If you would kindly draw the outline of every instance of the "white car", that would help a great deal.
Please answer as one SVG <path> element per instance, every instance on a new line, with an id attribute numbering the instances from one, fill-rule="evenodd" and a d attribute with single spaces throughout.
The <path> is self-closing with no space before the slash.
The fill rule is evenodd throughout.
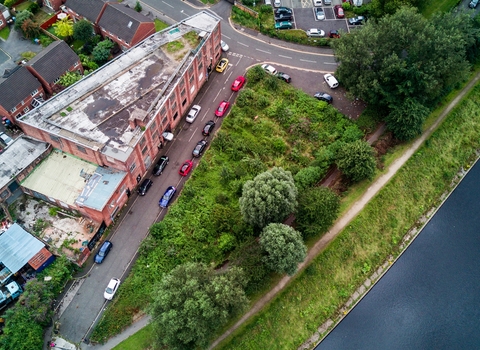
<path id="1" fill-rule="evenodd" d="M 170 132 L 164 132 L 163 131 L 162 136 L 166 141 L 172 141 L 174 137 L 174 134 Z"/>
<path id="2" fill-rule="evenodd" d="M 329 87 L 333 89 L 338 87 L 339 84 L 337 80 L 333 75 L 328 73 L 324 75 L 324 79 L 328 85 Z"/>
<path id="3" fill-rule="evenodd" d="M 275 75 L 277 74 L 277 70 L 272 66 L 267 64 L 264 64 L 261 66 L 268 74 Z"/>
<path id="4" fill-rule="evenodd" d="M 313 4 L 315 7 L 322 6 L 322 0 L 313 0 Z"/>
<path id="5" fill-rule="evenodd" d="M 186 122 L 191 123 L 193 123 L 200 112 L 201 108 L 202 107 L 198 105 L 194 105 L 190 110 L 186 118 Z"/>
<path id="6" fill-rule="evenodd" d="M 314 28 L 312 28 L 306 31 L 307 36 L 312 37 L 323 37 L 325 36 L 325 32 L 322 30 Z"/>
<path id="7" fill-rule="evenodd" d="M 274 0 L 274 7 L 280 7 L 281 5 L 281 1 L 279 0 Z"/>
<path id="8" fill-rule="evenodd" d="M 227 52 L 229 50 L 229 46 L 222 40 L 221 41 L 221 48 L 223 52 Z"/>
<path id="9" fill-rule="evenodd" d="M 0 138 L 3 143 L 7 146 L 9 146 L 13 141 L 13 139 L 8 136 L 8 135 L 4 133 L 0 133 Z"/>
<path id="10" fill-rule="evenodd" d="M 108 284 L 106 289 L 105 290 L 104 294 L 104 298 L 108 300 L 112 300 L 119 286 L 120 282 L 120 280 L 116 278 L 112 278 Z"/>

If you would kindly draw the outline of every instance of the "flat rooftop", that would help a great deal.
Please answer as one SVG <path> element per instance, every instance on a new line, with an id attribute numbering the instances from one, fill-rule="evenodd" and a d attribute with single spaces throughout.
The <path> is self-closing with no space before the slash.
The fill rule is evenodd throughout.
<path id="1" fill-rule="evenodd" d="M 40 163 L 34 170 L 21 184 L 24 187 L 48 197 L 58 200 L 69 205 L 83 205 L 98 210 L 102 210 L 122 181 L 127 176 L 126 172 L 110 168 L 103 168 L 58 150 L 54 150 L 51 154 Z"/>
<path id="2" fill-rule="evenodd" d="M 110 62 L 18 119 L 25 123 L 59 136 L 73 140 L 90 148 L 99 149 L 105 154 L 115 159 L 125 161 L 144 132 L 138 127 L 131 130 L 129 123 L 129 118 L 143 119 L 146 125 L 167 96 L 168 91 L 177 83 L 178 79 L 194 57 L 192 50 L 204 44 L 202 40 L 198 46 L 184 51 L 181 57 L 169 55 L 165 50 L 165 45 L 173 41 L 178 40 L 191 31 L 198 33 L 205 32 L 209 35 L 221 19 L 205 10 L 151 36 Z"/>
<path id="3" fill-rule="evenodd" d="M 45 152 L 46 152 L 50 144 L 30 138 L 26 136 L 20 136 L 1 153 L 0 154 L 0 188 L 3 188 L 23 170 L 27 167 Z"/>

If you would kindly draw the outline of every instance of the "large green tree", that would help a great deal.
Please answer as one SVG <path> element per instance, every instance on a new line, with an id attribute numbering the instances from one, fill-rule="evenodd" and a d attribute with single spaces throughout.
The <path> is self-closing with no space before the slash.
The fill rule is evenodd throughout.
<path id="1" fill-rule="evenodd" d="M 218 272 L 201 263 L 188 263 L 174 268 L 169 274 L 165 275 L 155 290 L 153 297 L 153 302 L 150 308 L 156 341 L 160 346 L 166 346 L 170 349 L 194 349 L 207 347 L 209 340 L 216 331 L 228 321 L 231 316 L 243 310 L 248 302 L 243 289 L 247 282 L 241 269 L 236 267 L 231 268 L 224 272 Z"/>
<path id="2" fill-rule="evenodd" d="M 316 187 L 302 193 L 299 197 L 298 209 L 296 215 L 296 226 L 299 231 L 303 233 L 304 237 L 320 234 L 326 232 L 338 216 L 340 201 L 338 196 L 333 191 L 328 188 L 322 187 Z"/>
<path id="3" fill-rule="evenodd" d="M 295 210 L 297 203 L 296 199 L 297 191 L 293 178 L 290 172 L 278 167 L 275 167 L 270 170 L 257 175 L 254 179 L 246 182 L 243 187 L 242 196 L 240 199 L 240 208 L 245 221 L 255 227 L 262 228 L 273 222 L 280 222 Z"/>
<path id="4" fill-rule="evenodd" d="M 265 262 L 271 269 L 279 273 L 286 273 L 289 275 L 293 275 L 297 270 L 297 265 L 305 259 L 307 250 L 300 233 L 289 226 L 278 223 L 272 223 L 264 228 L 260 236 L 260 244 L 262 248 L 266 253 Z"/>
<path id="5" fill-rule="evenodd" d="M 79 40 L 85 42 L 89 41 L 92 37 L 94 32 L 93 31 L 93 27 L 91 23 L 85 20 L 80 20 L 73 25 L 73 37 L 75 40 Z"/>
<path id="6" fill-rule="evenodd" d="M 55 32 L 58 36 L 66 38 L 71 37 L 73 34 L 73 21 L 70 17 L 66 17 L 54 23 L 53 26 L 55 28 Z"/>
<path id="7" fill-rule="evenodd" d="M 353 181 L 356 182 L 366 179 L 371 179 L 375 173 L 376 165 L 373 148 L 366 142 L 361 140 L 358 140 L 354 142 L 345 144 L 338 150 L 336 162 L 337 166 L 343 173 L 346 176 Z"/>
<path id="8" fill-rule="evenodd" d="M 407 125 L 417 131 L 422 127 L 424 114 L 418 104 L 430 108 L 448 91 L 467 76 L 469 69 L 466 53 L 468 47 L 475 44 L 478 34 L 473 28 L 473 20 L 467 14 L 438 14 L 427 20 L 413 8 L 402 7 L 392 15 L 385 16 L 377 21 L 369 22 L 360 30 L 344 36 L 333 43 L 337 59 L 341 62 L 336 73 L 341 83 L 355 96 L 378 108 L 383 108 L 390 112 L 399 108 L 403 110 Z M 408 105 L 416 105 L 415 109 L 410 112 L 402 103 L 409 99 Z M 415 133 L 403 133 L 411 137 Z M 392 120 L 400 121 L 396 117 Z"/>
<path id="9" fill-rule="evenodd" d="M 107 61 L 110 54 L 111 49 L 114 47 L 114 43 L 108 39 L 105 39 L 97 44 L 93 50 L 92 55 L 95 61 L 96 62 L 101 64 Z"/>
<path id="10" fill-rule="evenodd" d="M 22 26 L 24 21 L 33 17 L 33 15 L 30 11 L 26 10 L 25 10 L 18 12 L 18 13 L 15 20 L 15 26 L 14 24 L 15 29 L 21 29 Z"/>

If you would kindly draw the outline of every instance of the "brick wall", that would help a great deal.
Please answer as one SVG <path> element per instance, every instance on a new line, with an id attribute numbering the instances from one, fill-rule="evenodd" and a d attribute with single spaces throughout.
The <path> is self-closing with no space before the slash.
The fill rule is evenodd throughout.
<path id="1" fill-rule="evenodd" d="M 147 23 L 140 23 L 140 24 L 136 32 L 131 41 L 128 45 L 129 48 L 135 45 L 151 35 L 155 33 L 155 25 L 152 21 Z"/>

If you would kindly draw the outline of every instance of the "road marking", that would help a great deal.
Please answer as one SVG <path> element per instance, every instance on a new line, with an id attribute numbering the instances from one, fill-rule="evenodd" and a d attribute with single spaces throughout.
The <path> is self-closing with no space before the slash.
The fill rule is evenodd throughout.
<path id="1" fill-rule="evenodd" d="M 210 110 L 210 109 L 209 107 L 201 120 L 202 122 L 204 120 Z"/>
<path id="2" fill-rule="evenodd" d="M 226 84 L 228 80 L 229 80 L 231 75 L 232 75 L 233 71 L 231 71 L 227 78 L 226 77 L 225 84 Z"/>
<path id="3" fill-rule="evenodd" d="M 239 42 L 237 42 L 237 43 L 246 47 L 250 47 L 249 46 L 243 43 Z"/>
<path id="4" fill-rule="evenodd" d="M 323 62 L 324 64 L 337 65 L 339 64 L 335 62 L 334 63 L 328 62 Z"/>
<path id="5" fill-rule="evenodd" d="M 228 39 L 232 39 L 231 38 L 223 34 L 222 35 L 222 36 Z"/>
<path id="6" fill-rule="evenodd" d="M 279 57 L 288 58 L 288 59 L 292 59 L 293 58 L 289 56 L 279 55 Z"/>
<path id="7" fill-rule="evenodd" d="M 270 52 L 266 51 L 256 48 L 257 51 L 263 52 L 268 54 L 272 54 Z"/>
<path id="8" fill-rule="evenodd" d="M 312 63 L 316 63 L 316 61 L 307 60 L 301 59 L 300 60 L 300 61 Z"/>
<path id="9" fill-rule="evenodd" d="M 168 6 L 172 8 L 175 8 L 173 6 L 163 1 L 161 2 Z M 183 11 L 184 10 L 180 11 L 183 12 Z"/>
<path id="10" fill-rule="evenodd" d="M 218 97 L 221 91 L 222 90 L 220 90 L 215 97 L 213 101 L 217 101 L 216 100 Z"/>
<path id="11" fill-rule="evenodd" d="M 239 66 L 238 65 L 240 62 L 242 58 L 241 56 L 240 58 L 237 62 L 235 66 Z"/>
<path id="12" fill-rule="evenodd" d="M 193 132 L 191 137 L 190 138 L 188 142 L 190 142 L 198 129 L 198 127 L 197 127 L 194 132 Z"/>

